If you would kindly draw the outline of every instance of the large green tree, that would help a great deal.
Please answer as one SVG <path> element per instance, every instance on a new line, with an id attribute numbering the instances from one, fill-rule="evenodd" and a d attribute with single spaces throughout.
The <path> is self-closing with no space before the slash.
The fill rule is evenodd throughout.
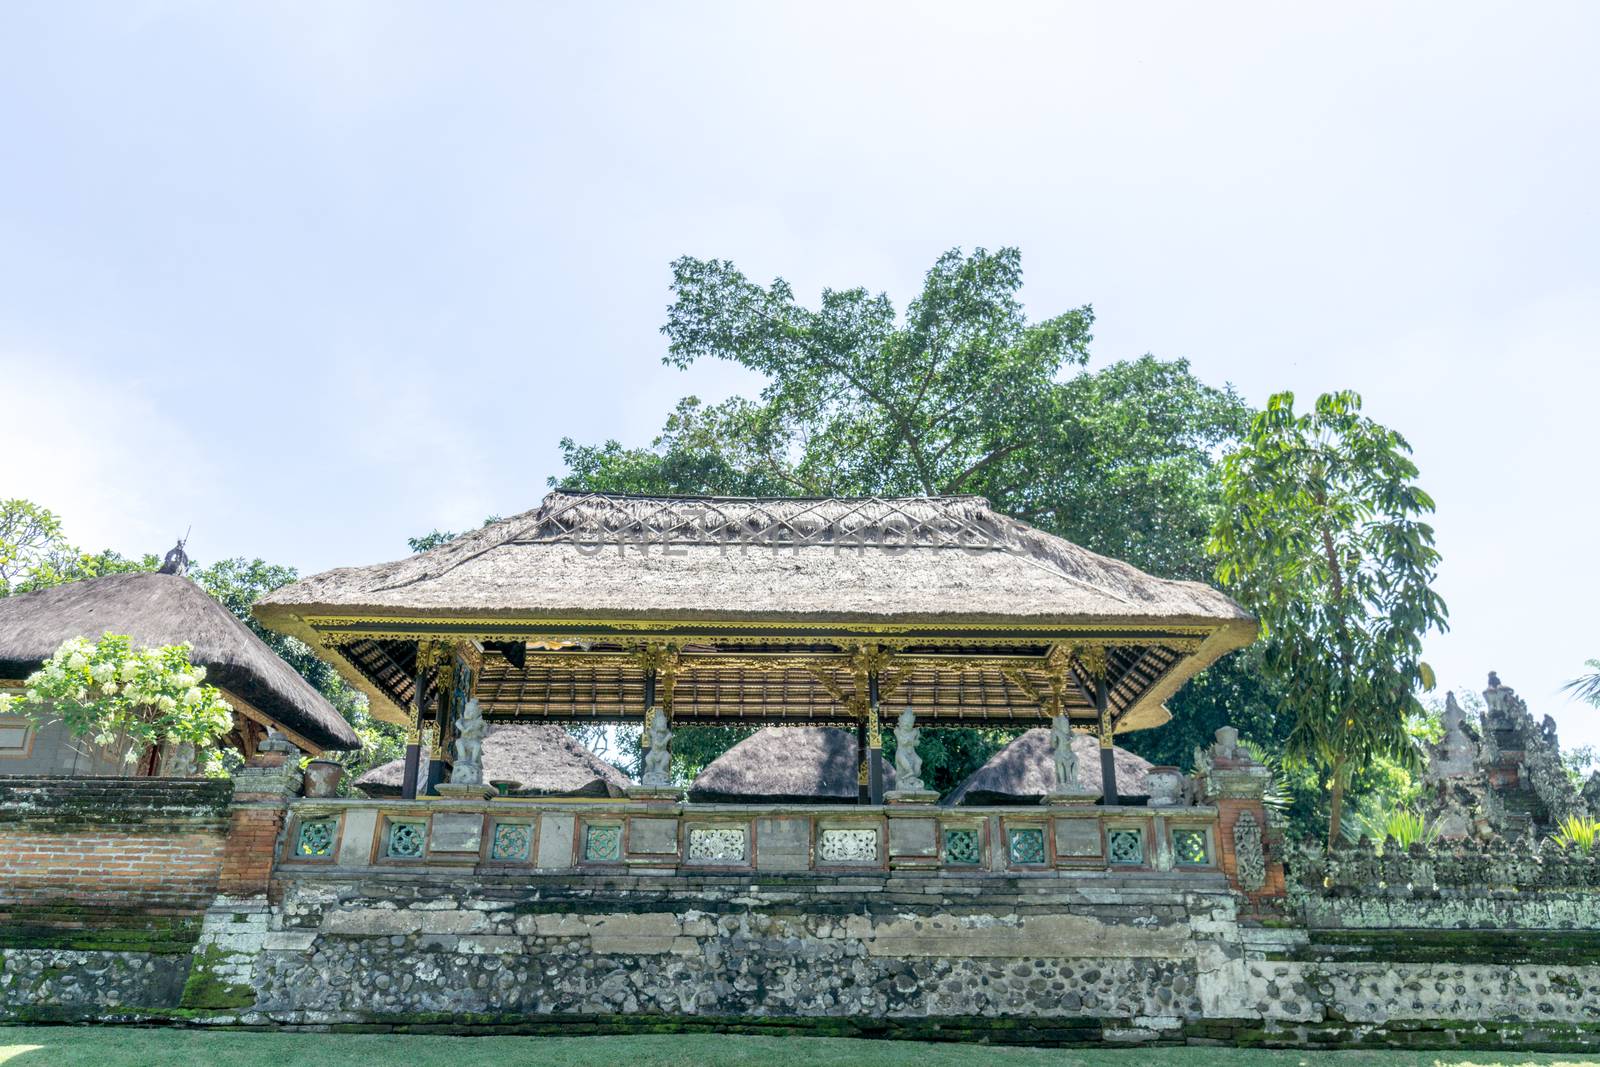
<path id="1" fill-rule="evenodd" d="M 922 290 L 900 315 L 887 296 L 859 288 L 824 291 L 816 307 L 803 306 L 785 281 L 757 285 L 727 261 L 684 258 L 673 264 L 673 301 L 668 311 L 666 363 L 684 368 L 707 358 L 733 362 L 765 376 L 760 396 L 707 405 L 692 397 L 680 401 L 650 447 L 560 442 L 568 471 L 552 483 L 575 489 L 678 494 L 764 495 L 981 494 L 1000 510 L 1163 576 L 1201 580 L 1210 576 L 1204 547 L 1220 503 L 1216 455 L 1244 432 L 1250 410 L 1233 391 L 1199 382 L 1185 362 L 1145 357 L 1087 369 L 1094 313 L 1088 305 L 1032 321 L 1020 301 L 1021 255 L 1008 249 L 946 252 L 928 271 Z M 1168 703 L 1178 721 L 1125 742 L 1158 762 L 1183 762 L 1227 720 L 1269 745 L 1280 740 L 1280 728 L 1258 674 L 1238 667 L 1236 658 L 1215 666 Z M 995 750 L 1003 735 L 929 730 L 925 760 L 939 786 L 953 784 Z"/>
<path id="2" fill-rule="evenodd" d="M 1320 767 L 1329 790 L 1329 840 L 1339 839 L 1344 794 L 1354 772 L 1380 758 L 1409 765 L 1416 757 L 1407 722 L 1426 714 L 1415 694 L 1434 683 L 1420 652 L 1425 633 L 1446 628 L 1446 606 L 1432 586 L 1439 557 L 1430 526 L 1421 517 L 1434 510 L 1430 497 L 1414 482 L 1418 472 L 1404 437 L 1362 415 L 1360 396 L 1347 391 L 1322 395 L 1308 413 L 1296 414 L 1293 393 L 1276 394 L 1251 423 L 1245 442 L 1225 460 L 1223 503 L 1211 544 L 1219 580 L 1259 616 L 1264 640 L 1263 666 L 1294 722 L 1286 753 L 1291 761 Z"/>

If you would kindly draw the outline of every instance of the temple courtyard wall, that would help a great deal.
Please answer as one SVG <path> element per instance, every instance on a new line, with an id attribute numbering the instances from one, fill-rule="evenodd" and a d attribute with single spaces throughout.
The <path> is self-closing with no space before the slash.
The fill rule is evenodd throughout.
<path id="1" fill-rule="evenodd" d="M 875 1035 L 1053 1044 L 1218 1042 L 1255 1045 L 1600 1048 L 1600 870 L 1591 857 L 1542 850 L 1438 850 L 1380 857 L 1371 848 L 1292 856 L 1287 880 L 1269 832 L 1262 869 L 1255 868 L 1260 812 L 1238 796 L 1180 808 L 794 808 L 503 800 L 343 801 L 294 800 L 293 770 L 258 766 L 230 784 L 146 779 L 0 779 L 0 1020 L 16 1022 L 163 1022 L 218 1026 L 557 1033 L 693 1029 Z"/>

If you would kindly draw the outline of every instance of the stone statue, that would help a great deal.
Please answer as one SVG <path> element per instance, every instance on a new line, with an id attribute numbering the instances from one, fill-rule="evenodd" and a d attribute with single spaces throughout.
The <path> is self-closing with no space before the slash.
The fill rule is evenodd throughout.
<path id="1" fill-rule="evenodd" d="M 1077 761 L 1073 745 L 1073 734 L 1069 718 L 1065 713 L 1054 717 L 1051 728 L 1051 743 L 1056 785 L 1054 789 L 1055 793 L 1076 793 L 1079 789 Z"/>
<path id="2" fill-rule="evenodd" d="M 917 745 L 920 738 L 920 730 L 916 728 L 913 709 L 907 706 L 900 715 L 894 733 L 896 740 L 895 770 L 898 790 L 909 792 L 921 792 L 926 789 L 921 777 L 922 760 L 917 751 Z"/>
<path id="3" fill-rule="evenodd" d="M 1444 733 L 1439 743 L 1428 746 L 1428 762 L 1424 777 L 1425 781 L 1432 783 L 1473 774 L 1478 755 L 1478 746 L 1467 731 L 1465 714 L 1457 702 L 1453 692 L 1448 692 L 1442 718 Z"/>
<path id="4" fill-rule="evenodd" d="M 184 576 L 190 561 L 186 554 L 184 540 L 179 540 L 174 548 L 167 552 L 161 566 L 158 570 L 160 574 Z"/>
<path id="5" fill-rule="evenodd" d="M 644 755 L 643 766 L 643 785 L 650 787 L 670 787 L 670 745 L 673 734 L 663 708 L 651 708 L 648 732 L 649 746 Z"/>
<path id="6" fill-rule="evenodd" d="M 478 702 L 475 698 L 466 702 L 457 725 L 458 735 L 454 745 L 455 759 L 451 772 L 450 783 L 454 785 L 481 785 L 483 781 L 482 756 L 482 741 L 487 728 Z"/>

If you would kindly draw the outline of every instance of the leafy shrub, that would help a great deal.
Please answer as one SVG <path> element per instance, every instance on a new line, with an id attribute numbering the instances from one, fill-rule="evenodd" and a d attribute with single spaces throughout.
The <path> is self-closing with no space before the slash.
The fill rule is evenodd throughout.
<path id="1" fill-rule="evenodd" d="M 191 647 L 186 644 L 157 648 L 135 647 L 128 636 L 107 634 L 94 643 L 84 637 L 68 639 L 26 682 L 23 694 L 0 696 L 0 712 L 15 710 L 40 723 L 58 718 L 71 734 L 106 746 L 121 740 L 131 743 L 125 756 L 131 763 L 147 747 L 161 743 L 207 745 L 232 726 L 232 709 L 216 688 L 204 685 L 205 670 L 190 663 Z"/>
<path id="2" fill-rule="evenodd" d="M 1564 847 L 1588 851 L 1600 850 L 1600 821 L 1570 814 L 1559 826 L 1554 839 Z"/>

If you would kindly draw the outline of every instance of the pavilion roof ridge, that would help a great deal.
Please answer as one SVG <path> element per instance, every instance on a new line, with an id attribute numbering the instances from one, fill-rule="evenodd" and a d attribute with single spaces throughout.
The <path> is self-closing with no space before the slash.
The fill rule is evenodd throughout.
<path id="1" fill-rule="evenodd" d="M 1206 583 L 1161 578 L 999 512 L 982 496 L 902 497 L 717 498 L 557 491 L 548 492 L 538 507 L 462 535 L 436 548 L 387 563 L 322 572 L 270 593 L 256 607 L 266 623 L 306 637 L 294 619 L 348 615 L 510 615 L 610 619 L 648 615 L 661 619 L 718 614 L 783 620 L 807 616 L 876 622 L 895 619 L 1078 620 L 1244 626 L 1251 617 L 1224 594 Z"/>

